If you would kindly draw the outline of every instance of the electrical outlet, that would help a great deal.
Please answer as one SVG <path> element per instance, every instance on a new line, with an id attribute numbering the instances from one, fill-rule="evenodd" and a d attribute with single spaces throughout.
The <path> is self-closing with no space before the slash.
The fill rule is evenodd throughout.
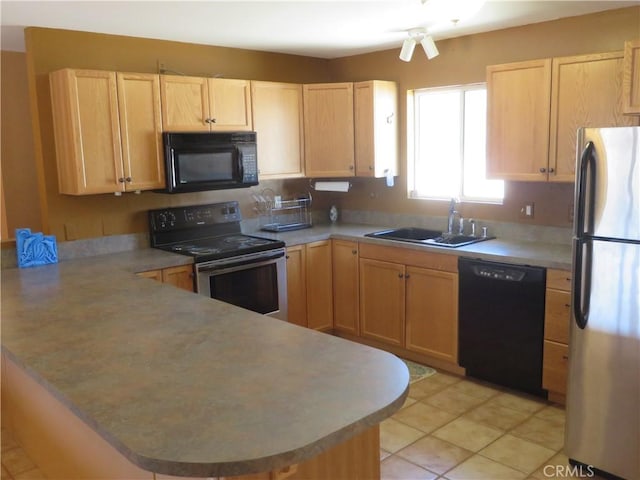
<path id="1" fill-rule="evenodd" d="M 521 205 L 519 213 L 519 218 L 529 220 L 534 218 L 534 203 L 532 202 L 528 202 Z"/>
<path id="2" fill-rule="evenodd" d="M 166 71 L 166 67 L 164 62 L 158 59 L 157 61 L 157 65 L 158 73 L 161 74 L 165 72 Z"/>

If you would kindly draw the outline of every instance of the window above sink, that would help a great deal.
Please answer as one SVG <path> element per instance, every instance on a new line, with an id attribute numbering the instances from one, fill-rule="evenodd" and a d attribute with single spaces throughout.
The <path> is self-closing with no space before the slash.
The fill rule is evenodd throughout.
<path id="1" fill-rule="evenodd" d="M 407 120 L 407 148 L 408 198 L 444 200 L 456 197 L 462 201 L 490 203 L 502 203 L 504 195 L 504 182 L 500 180 L 487 180 L 486 175 L 486 84 L 474 84 L 462 86 L 419 89 L 409 92 L 409 112 Z"/>

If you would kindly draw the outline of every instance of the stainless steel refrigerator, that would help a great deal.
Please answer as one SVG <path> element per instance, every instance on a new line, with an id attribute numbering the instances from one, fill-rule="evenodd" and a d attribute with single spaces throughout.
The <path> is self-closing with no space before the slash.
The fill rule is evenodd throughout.
<path id="1" fill-rule="evenodd" d="M 572 318 L 569 351 L 569 368 L 565 436 L 565 452 L 571 461 L 579 463 L 585 476 L 597 469 L 628 480 L 640 480 L 640 127 L 615 128 L 585 128 L 579 130 L 573 248 Z"/>

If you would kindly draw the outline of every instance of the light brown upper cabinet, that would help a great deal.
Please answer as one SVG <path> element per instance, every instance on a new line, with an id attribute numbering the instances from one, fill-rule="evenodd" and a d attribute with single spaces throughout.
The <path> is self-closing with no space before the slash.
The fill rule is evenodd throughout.
<path id="1" fill-rule="evenodd" d="M 623 115 L 622 78 L 622 52 L 609 53 L 538 60 L 487 67 L 488 106 L 487 129 L 487 169 L 489 177 L 520 181 L 540 181 L 573 182 L 575 172 L 577 128 L 587 126 L 609 127 L 637 124 L 637 120 Z"/>
<path id="2" fill-rule="evenodd" d="M 355 154 L 356 176 L 363 177 L 385 177 L 388 173 L 394 176 L 398 176 L 398 123 L 397 102 L 398 94 L 396 82 L 374 80 L 354 83 L 354 115 L 355 137 Z"/>
<path id="3" fill-rule="evenodd" d="M 629 114 L 640 114 L 640 39 L 625 42 L 624 51 L 623 91 L 624 103 L 624 113 Z"/>
<path id="4" fill-rule="evenodd" d="M 304 110 L 305 167 L 306 177 L 341 177 L 354 176 L 355 172 L 354 145 L 354 124 L 353 83 L 324 83 L 320 84 L 305 84 L 303 88 Z"/>
<path id="5" fill-rule="evenodd" d="M 637 125 L 637 118 L 623 115 L 623 97 L 622 93 L 623 59 L 622 52 L 609 53 L 558 58 L 553 58 L 549 163 L 548 180 L 573 183 L 575 174 L 577 129 L 581 127 L 609 127 Z"/>
<path id="6" fill-rule="evenodd" d="M 546 173 L 549 140 L 549 109 L 551 94 L 551 59 L 487 66 L 487 173 L 489 177 L 520 181 L 535 181 L 546 180 L 546 174 L 539 171 L 543 167 Z"/>
<path id="7" fill-rule="evenodd" d="M 250 87 L 250 82 L 246 80 L 165 75 L 160 75 L 163 126 L 165 131 L 173 132 L 182 131 L 252 131 Z"/>
<path id="8" fill-rule="evenodd" d="M 159 79 L 157 75 L 120 73 L 104 71 L 64 69 L 50 73 L 52 109 L 60 193 L 76 195 L 109 193 L 160 188 L 164 186 L 164 172 L 162 162 L 160 99 Z"/>
<path id="9" fill-rule="evenodd" d="M 259 175 L 260 180 L 266 179 L 304 177 L 303 105 L 302 85 L 298 84 L 256 81 L 251 81 L 251 93 L 253 124 L 257 136 Z"/>

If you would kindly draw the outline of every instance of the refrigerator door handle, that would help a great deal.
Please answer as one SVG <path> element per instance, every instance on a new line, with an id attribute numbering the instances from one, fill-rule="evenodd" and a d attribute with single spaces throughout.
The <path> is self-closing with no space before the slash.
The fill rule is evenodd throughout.
<path id="1" fill-rule="evenodd" d="M 594 153 L 595 147 L 593 142 L 589 141 L 584 148 L 580 158 L 577 170 L 576 193 L 576 209 L 574 217 L 576 222 L 575 231 L 575 236 L 579 238 L 586 233 L 592 233 L 594 224 L 593 219 L 595 192 L 595 176 L 596 172 L 595 165 L 595 157 Z"/>
<path id="2" fill-rule="evenodd" d="M 573 288 L 573 311 L 576 323 L 580 329 L 584 329 L 587 325 L 590 307 L 592 259 L 593 241 L 589 238 L 578 238 L 574 240 L 574 261 Z"/>
<path id="3" fill-rule="evenodd" d="M 576 220 L 574 254 L 573 311 L 577 326 L 582 330 L 586 327 L 588 320 L 591 292 L 591 280 L 593 240 L 589 237 L 593 233 L 594 223 L 594 211 L 596 172 L 595 146 L 590 140 L 585 146 L 580 158 L 577 172 L 576 193 Z"/>

